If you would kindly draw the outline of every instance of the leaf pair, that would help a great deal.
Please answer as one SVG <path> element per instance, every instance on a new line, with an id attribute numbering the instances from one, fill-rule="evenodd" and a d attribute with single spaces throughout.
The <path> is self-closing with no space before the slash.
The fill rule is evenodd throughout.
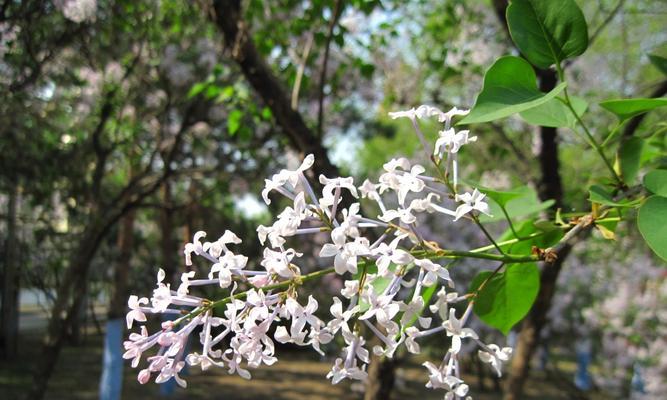
<path id="1" fill-rule="evenodd" d="M 548 93 L 541 92 L 537 86 L 535 73 L 531 65 L 521 58 L 509 56 L 500 59 L 485 73 L 484 86 L 469 115 L 459 123 L 464 124 L 487 122 L 518 113 L 528 122 L 537 125 L 558 127 L 573 126 L 576 120 L 570 109 L 555 97 L 565 88 L 565 83 L 560 84 Z M 555 64 L 560 68 L 561 61 L 582 54 L 588 46 L 587 24 L 581 11 L 573 0 L 512 0 L 507 9 L 507 22 L 512 39 L 525 58 L 536 67 L 545 69 Z M 587 106 L 585 101 L 578 99 L 572 103 L 575 112 L 579 115 L 583 113 Z"/>

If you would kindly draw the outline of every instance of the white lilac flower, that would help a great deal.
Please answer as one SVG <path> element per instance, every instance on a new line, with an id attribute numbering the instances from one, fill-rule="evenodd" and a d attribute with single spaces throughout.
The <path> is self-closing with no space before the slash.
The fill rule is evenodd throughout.
<path id="1" fill-rule="evenodd" d="M 406 338 L 405 340 L 405 344 L 408 351 L 413 354 L 420 354 L 420 347 L 416 340 L 420 331 L 417 327 L 412 326 L 405 329 Z"/>
<path id="2" fill-rule="evenodd" d="M 446 400 L 452 400 L 452 399 L 465 396 L 468 392 L 469 388 L 463 381 L 455 376 L 447 374 L 446 368 L 440 368 L 430 362 L 426 362 L 422 364 L 429 370 L 429 381 L 426 385 L 426 387 L 434 389 L 443 389 L 448 390 L 444 398 Z"/>
<path id="3" fill-rule="evenodd" d="M 476 189 L 471 193 L 467 192 L 462 195 L 456 195 L 454 199 L 458 202 L 464 202 L 458 206 L 456 210 L 456 215 L 454 221 L 459 219 L 471 211 L 476 210 L 489 216 L 489 205 L 484 201 L 485 195 Z"/>
<path id="4" fill-rule="evenodd" d="M 429 287 L 436 283 L 439 278 L 449 283 L 449 287 L 453 286 L 453 282 L 450 277 L 448 270 L 437 264 L 428 259 L 415 259 L 414 262 L 416 265 L 423 269 L 425 273 L 423 278 L 422 283 L 425 287 Z"/>
<path id="5" fill-rule="evenodd" d="M 358 293 L 359 289 L 359 281 L 357 280 L 346 280 L 344 283 L 344 288 L 340 290 L 341 295 L 349 299 L 356 295 Z"/>
<path id="6" fill-rule="evenodd" d="M 278 248 L 285 243 L 285 237 L 289 237 L 295 235 L 299 227 L 304 219 L 312 214 L 308 209 L 305 199 L 305 193 L 301 192 L 295 196 L 293 207 L 287 207 L 279 214 L 277 219 L 271 227 L 266 227 L 262 225 L 258 226 L 257 231 L 260 242 L 263 246 L 268 236 L 272 247 Z"/>
<path id="7" fill-rule="evenodd" d="M 444 286 L 436 293 L 437 299 L 435 303 L 429 306 L 429 310 L 434 313 L 438 313 L 442 320 L 446 320 L 448 317 L 448 304 L 458 298 L 458 293 L 452 292 L 447 293 Z"/>
<path id="8" fill-rule="evenodd" d="M 408 265 L 415 259 L 411 254 L 404 250 L 396 248 L 400 240 L 401 240 L 407 236 L 403 235 L 393 240 L 389 245 L 382 243 L 371 251 L 372 256 L 376 258 L 376 264 L 378 268 L 378 276 L 387 276 L 389 273 L 389 268 L 390 264 L 401 265 Z"/>
<path id="9" fill-rule="evenodd" d="M 314 156 L 309 153 L 304 159 L 301 165 L 296 170 L 292 171 L 284 169 L 277 174 L 274 174 L 270 180 L 268 179 L 265 180 L 265 187 L 261 194 L 266 204 L 269 205 L 271 202 L 268 195 L 272 190 L 280 190 L 288 183 L 292 186 L 292 190 L 296 188 L 304 171 L 308 170 L 314 164 Z"/>
<path id="10" fill-rule="evenodd" d="M 377 295 L 374 290 L 366 290 L 362 295 L 365 301 L 369 304 L 369 308 L 358 318 L 361 320 L 365 320 L 375 316 L 378 323 L 384 326 L 387 325 L 400 310 L 399 304 L 393 301 L 393 296 L 385 295 Z"/>
<path id="11" fill-rule="evenodd" d="M 441 156 L 445 152 L 449 154 L 454 154 L 458 152 L 463 145 L 468 144 L 477 140 L 477 136 L 469 136 L 469 130 L 464 130 L 457 132 L 452 128 L 450 128 L 439 132 L 439 137 L 436 142 L 434 153 L 435 156 Z"/>
<path id="12" fill-rule="evenodd" d="M 200 239 L 206 236 L 206 232 L 202 231 L 197 231 L 194 236 L 192 243 L 187 243 L 184 248 L 185 262 L 187 266 L 192 266 L 191 254 L 194 253 L 197 255 L 204 253 L 203 246 L 200 241 Z"/>
<path id="13" fill-rule="evenodd" d="M 177 362 L 173 359 L 168 359 L 166 365 L 161 368 L 158 376 L 155 380 L 156 383 L 163 383 L 167 381 L 172 378 L 176 381 L 179 386 L 186 388 L 188 383 L 178 375 L 181 371 L 185 365 L 184 361 Z"/>
<path id="14" fill-rule="evenodd" d="M 399 303 L 399 308 L 403 313 L 400 321 L 402 326 L 405 326 L 409 323 L 415 318 L 419 323 L 422 328 L 429 328 L 432 319 L 429 317 L 425 317 L 421 316 L 423 310 L 425 306 L 423 297 L 419 296 L 414 296 L 412 300 L 406 304 L 404 303 Z"/>
<path id="15" fill-rule="evenodd" d="M 348 367 L 345 366 L 342 358 L 337 358 L 333 366 L 331 371 L 326 375 L 327 379 L 331 379 L 332 384 L 336 384 L 346 378 L 363 381 L 367 378 L 367 374 L 364 368 L 361 369 L 355 364 Z"/>
<path id="16" fill-rule="evenodd" d="M 461 348 L 463 338 L 468 338 L 478 339 L 478 335 L 470 328 L 464 328 L 463 325 L 462 320 L 457 319 L 455 315 L 455 309 L 450 307 L 449 314 L 449 318 L 443 324 L 446 329 L 447 335 L 452 337 L 452 343 L 451 350 L 454 354 L 458 354 Z"/>
<path id="17" fill-rule="evenodd" d="M 349 319 L 359 311 L 359 306 L 355 306 L 349 310 L 343 311 L 342 303 L 340 299 L 334 296 L 332 305 L 330 308 L 330 313 L 334 318 L 327 325 L 327 327 L 332 334 L 336 334 L 341 328 L 343 332 L 351 332 L 348 323 Z"/>
<path id="18" fill-rule="evenodd" d="M 226 245 L 229 244 L 238 244 L 242 242 L 240 238 L 235 234 L 227 229 L 220 238 L 214 242 L 205 242 L 202 246 L 202 250 L 210 255 L 214 259 L 220 256 L 224 252 L 228 252 L 229 250 Z"/>
<path id="19" fill-rule="evenodd" d="M 189 293 L 190 279 L 194 277 L 195 275 L 195 271 L 188 271 L 190 272 L 185 272 L 181 274 L 181 283 L 178 288 L 176 293 L 180 296 L 184 296 L 188 294 Z"/>
<path id="20" fill-rule="evenodd" d="M 330 257 L 334 256 L 334 266 L 336 273 L 343 274 L 346 272 L 357 273 L 358 257 L 365 256 L 370 254 L 370 244 L 367 238 L 359 237 L 352 242 L 345 242 L 344 235 L 332 235 L 333 244 L 328 243 L 323 246 L 319 254 L 320 257 Z"/>
<path id="21" fill-rule="evenodd" d="M 342 178 L 332 178 L 330 179 L 323 175 L 319 175 L 319 182 L 323 185 L 322 191 L 323 195 L 323 199 L 334 199 L 334 190 L 337 188 L 342 188 L 347 189 L 355 198 L 359 198 L 358 193 L 352 177 Z M 334 203 L 329 200 L 322 203 L 330 206 Z"/>
<path id="22" fill-rule="evenodd" d="M 134 321 L 145 322 L 146 318 L 145 314 L 142 309 L 142 305 L 147 305 L 149 300 L 145 297 L 139 298 L 135 295 L 131 295 L 128 300 L 128 306 L 130 309 L 126 316 L 127 329 L 131 329 Z"/>
<path id="23" fill-rule="evenodd" d="M 232 283 L 232 276 L 234 272 L 238 273 L 246 266 L 248 258 L 242 255 L 236 255 L 228 250 L 223 256 L 218 258 L 218 262 L 213 264 L 208 276 L 212 280 L 217 272 L 218 274 L 218 281 L 221 288 L 229 287 Z"/>
<path id="24" fill-rule="evenodd" d="M 400 159 L 395 159 L 384 165 L 385 172 L 379 178 L 379 184 L 380 194 L 389 189 L 393 190 L 397 193 L 399 205 L 404 206 L 406 198 L 408 193 L 413 192 L 417 193 L 422 191 L 426 185 L 420 176 L 425 170 L 421 165 L 415 165 L 411 167 L 407 159 L 402 158 Z"/>
<path id="25" fill-rule="evenodd" d="M 483 362 L 488 363 L 493 367 L 499 377 L 503 376 L 502 375 L 502 363 L 508 361 L 512 353 L 512 348 L 508 347 L 501 348 L 494 344 L 490 344 L 487 346 L 489 351 L 479 350 L 478 354 L 480 358 Z"/>
<path id="26" fill-rule="evenodd" d="M 299 271 L 298 267 L 291 263 L 291 262 L 294 257 L 301 257 L 302 253 L 298 253 L 293 249 L 288 249 L 284 251 L 274 251 L 265 247 L 263 255 L 263 259 L 260 264 L 271 274 L 276 274 L 284 278 L 293 278 Z"/>

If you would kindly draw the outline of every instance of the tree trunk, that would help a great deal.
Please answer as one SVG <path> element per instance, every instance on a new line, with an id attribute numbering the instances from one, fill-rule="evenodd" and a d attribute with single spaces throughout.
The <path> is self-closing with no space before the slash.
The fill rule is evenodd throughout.
<path id="1" fill-rule="evenodd" d="M 13 183 L 9 193 L 7 216 L 7 234 L 5 248 L 5 255 L 3 277 L 0 338 L 0 356 L 4 359 L 10 360 L 15 358 L 17 353 L 18 328 L 19 326 L 19 299 L 20 277 L 18 266 L 17 219 L 19 204 L 19 184 Z"/>
<path id="2" fill-rule="evenodd" d="M 29 390 L 27 399 L 42 399 L 46 391 L 49 380 L 52 374 L 69 327 L 83 300 L 82 295 L 85 289 L 87 273 L 92 260 L 108 227 L 105 226 L 99 218 L 90 222 L 83 233 L 59 286 L 56 299 L 52 308 L 46 335 L 44 339 L 43 349 L 35 370 L 33 384 Z"/>
<path id="3" fill-rule="evenodd" d="M 527 318 L 523 321 L 511 365 L 511 370 L 505 393 L 504 400 L 514 400 L 522 398 L 523 386 L 530 372 L 530 363 L 539 343 L 541 331 L 546 322 L 546 317 L 550 307 L 556 287 L 557 279 L 564 261 L 571 249 L 571 245 L 565 245 L 559 252 L 557 260 L 553 264 L 543 263 L 540 281 L 540 289 L 535 302 Z M 557 134 L 557 128 L 540 127 L 541 145 L 539 157 L 542 176 L 538 190 L 541 200 L 555 199 L 554 209 L 561 208 L 563 204 L 563 192 L 560 174 Z M 540 89 L 545 92 L 554 88 L 557 80 L 554 70 L 540 70 L 538 74 L 540 81 Z"/>
<path id="4" fill-rule="evenodd" d="M 119 255 L 114 274 L 112 293 L 109 303 L 108 318 L 104 345 L 103 370 L 100 381 L 99 395 L 100 400 L 117 400 L 121 398 L 123 378 L 123 371 L 122 344 L 124 329 L 124 317 L 126 309 L 128 278 L 131 265 L 130 261 L 133 247 L 135 212 L 130 210 L 121 222 L 118 237 L 118 243 Z"/>
<path id="5" fill-rule="evenodd" d="M 161 240 L 162 266 L 165 272 L 168 281 L 172 281 L 177 273 L 177 262 L 174 257 L 177 253 L 177 245 L 174 239 L 174 228 L 172 202 L 171 185 L 167 180 L 162 187 L 162 201 L 163 207 L 161 210 L 160 220 Z M 186 241 L 190 241 L 193 236 L 188 236 Z"/>
<path id="6" fill-rule="evenodd" d="M 368 371 L 368 379 L 366 383 L 366 387 L 364 396 L 364 400 L 389 400 L 395 381 L 395 372 L 396 358 L 379 357 L 373 354 L 371 360 Z"/>

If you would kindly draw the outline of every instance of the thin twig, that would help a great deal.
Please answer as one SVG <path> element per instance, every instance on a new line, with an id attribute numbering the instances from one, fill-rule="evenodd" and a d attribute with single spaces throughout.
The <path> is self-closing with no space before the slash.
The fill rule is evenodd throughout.
<path id="1" fill-rule="evenodd" d="M 334 29 L 342 12 L 342 0 L 337 0 L 335 4 L 334 9 L 329 26 L 325 44 L 325 48 L 320 75 L 319 89 L 318 110 L 317 136 L 321 138 L 323 129 L 324 119 L 324 112 L 323 108 L 324 98 L 324 88 L 326 79 L 327 69 L 330 51 L 330 46 Z"/>
<path id="2" fill-rule="evenodd" d="M 298 100 L 301 84 L 307 61 L 312 45 L 314 41 L 314 36 L 312 33 L 308 38 L 304 48 L 302 56 L 300 58 L 294 85 L 292 90 L 291 97 L 291 106 L 295 111 L 298 107 Z"/>

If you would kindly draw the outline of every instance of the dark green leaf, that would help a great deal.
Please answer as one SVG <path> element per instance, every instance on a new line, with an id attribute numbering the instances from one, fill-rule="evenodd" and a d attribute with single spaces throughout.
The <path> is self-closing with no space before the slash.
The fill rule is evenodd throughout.
<path id="1" fill-rule="evenodd" d="M 648 56 L 651 63 L 664 74 L 667 75 L 667 58 L 653 54 L 651 54 Z"/>
<path id="2" fill-rule="evenodd" d="M 637 217 L 638 227 L 647 244 L 658 256 L 667 261 L 667 198 L 658 196 L 650 196 L 640 208 Z"/>
<path id="3" fill-rule="evenodd" d="M 473 293 L 486 281 L 476 297 L 473 310 L 480 319 L 489 325 L 498 329 L 506 335 L 516 323 L 520 321 L 529 311 L 536 298 L 540 284 L 538 267 L 533 263 L 513 264 L 505 266 L 506 270 L 493 276 L 491 271 L 480 272 L 473 280 L 469 292 Z"/>
<path id="4" fill-rule="evenodd" d="M 620 168 L 621 175 L 626 183 L 630 183 L 635 179 L 640 166 L 641 155 L 644 145 L 644 140 L 638 137 L 633 137 L 621 143 L 618 153 L 617 158 Z"/>
<path id="5" fill-rule="evenodd" d="M 577 122 L 576 118 L 568 107 L 558 98 L 554 98 L 543 104 L 520 113 L 520 116 L 527 122 L 534 125 L 549 127 L 567 127 L 571 128 L 575 126 Z M 588 107 L 588 103 L 579 97 L 569 96 L 577 115 L 581 117 Z"/>
<path id="6" fill-rule="evenodd" d="M 574 0 L 512 0 L 507 8 L 506 15 L 508 25 L 512 39 L 523 55 L 534 65 L 544 69 L 565 59 L 582 54 L 588 46 L 588 34 L 586 21 L 582 12 Z"/>
<path id="7" fill-rule="evenodd" d="M 609 100 L 601 102 L 600 106 L 613 113 L 618 117 L 620 121 L 624 121 L 635 116 L 652 110 L 659 107 L 667 106 L 667 98 L 640 98 L 636 99 L 625 99 Z"/>
<path id="8" fill-rule="evenodd" d="M 600 185 L 592 185 L 589 189 L 589 201 L 603 205 L 615 207 L 630 207 L 636 204 L 635 203 L 626 201 L 615 201 L 611 192 L 606 188 Z"/>
<path id="9" fill-rule="evenodd" d="M 466 124 L 486 122 L 503 118 L 513 114 L 521 112 L 545 103 L 553 98 L 565 88 L 566 84 L 562 83 L 548 93 L 540 92 L 537 86 L 535 72 L 528 62 L 520 58 L 512 56 L 505 56 L 496 61 L 485 74 L 483 87 L 471 111 L 459 124 Z"/>
<path id="10" fill-rule="evenodd" d="M 659 196 L 667 197 L 667 170 L 662 169 L 651 171 L 644 176 L 643 183 L 645 188 L 651 192 Z"/>

